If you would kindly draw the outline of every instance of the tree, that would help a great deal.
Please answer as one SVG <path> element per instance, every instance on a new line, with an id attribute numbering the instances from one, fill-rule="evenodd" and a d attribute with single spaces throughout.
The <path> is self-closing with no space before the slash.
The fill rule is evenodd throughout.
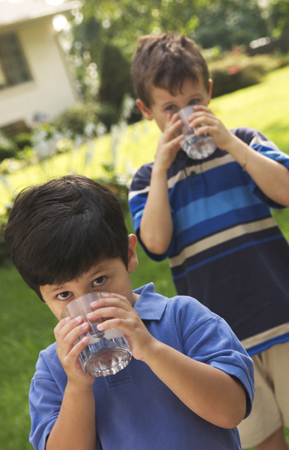
<path id="1" fill-rule="evenodd" d="M 278 37 L 285 32 L 289 30 L 289 0 L 268 0 L 267 13 L 269 24 L 273 37 Z"/>
<path id="2" fill-rule="evenodd" d="M 93 63 L 97 71 L 99 84 L 99 90 L 96 99 L 119 110 L 123 98 L 126 93 L 133 95 L 129 72 L 130 62 L 137 45 L 138 37 L 150 33 L 172 32 L 176 31 L 193 38 L 202 48 L 210 48 L 218 46 L 223 50 L 230 50 L 236 46 L 249 45 L 250 41 L 269 35 L 274 26 L 284 27 L 288 20 L 289 0 L 265 0 L 262 8 L 260 0 L 109 0 L 86 0 L 81 9 L 82 23 L 73 25 L 73 39 L 72 54 L 77 55 L 89 69 Z M 79 66 L 79 79 L 85 79 L 86 69 L 83 73 L 83 67 Z M 282 19 L 283 12 L 287 10 L 287 17 Z M 83 93 L 88 92 L 83 86 Z M 270 13 L 273 19 L 270 21 Z"/>
<path id="3" fill-rule="evenodd" d="M 267 19 L 264 15 L 264 11 L 259 5 L 258 1 L 246 0 L 224 0 L 220 1 L 216 1 L 208 8 L 203 8 L 198 12 L 199 24 L 191 35 L 204 48 L 211 48 L 216 45 L 223 50 L 230 50 L 237 46 L 248 46 L 251 41 L 264 36 L 268 36 L 269 30 Z"/>

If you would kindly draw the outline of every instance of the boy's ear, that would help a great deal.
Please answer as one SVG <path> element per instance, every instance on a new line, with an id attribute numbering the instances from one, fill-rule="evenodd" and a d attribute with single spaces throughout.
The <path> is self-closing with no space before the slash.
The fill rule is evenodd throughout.
<path id="1" fill-rule="evenodd" d="M 213 82 L 213 80 L 211 79 L 209 79 L 209 99 L 208 103 L 209 105 L 212 96 Z"/>
<path id="2" fill-rule="evenodd" d="M 136 250 L 137 239 L 136 235 L 132 234 L 131 233 L 128 237 L 129 241 L 128 248 L 128 272 L 131 273 L 132 273 L 137 269 L 138 265 L 138 260 Z"/>
<path id="3" fill-rule="evenodd" d="M 153 117 L 151 112 L 149 108 L 145 105 L 143 101 L 139 99 L 137 99 L 136 102 L 137 107 L 139 108 L 141 112 L 145 119 L 149 120 L 153 120 Z"/>

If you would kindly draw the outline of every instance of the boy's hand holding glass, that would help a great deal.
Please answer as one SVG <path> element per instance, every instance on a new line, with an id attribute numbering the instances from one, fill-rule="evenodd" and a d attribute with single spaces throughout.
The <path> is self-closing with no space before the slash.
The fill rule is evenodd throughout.
<path id="1" fill-rule="evenodd" d="M 88 374 L 97 377 L 101 377 L 114 374 L 123 369 L 130 361 L 132 356 L 131 351 L 122 331 L 113 327 L 102 332 L 98 330 L 98 325 L 106 319 L 101 318 L 95 319 L 92 313 L 91 303 L 102 297 L 103 293 L 95 292 L 91 292 L 68 303 L 64 308 L 61 315 L 62 319 L 69 316 L 75 318 L 82 317 L 85 323 L 89 324 L 88 330 L 83 332 L 74 342 L 74 346 L 85 336 L 89 339 L 88 343 L 79 356 L 79 361 L 83 370 Z"/>
<path id="2" fill-rule="evenodd" d="M 204 133 L 199 135 L 195 134 L 196 128 L 192 128 L 189 120 L 194 112 L 194 106 L 188 106 L 178 111 L 178 114 L 183 123 L 182 128 L 182 133 L 186 136 L 181 140 L 180 144 L 182 148 L 187 154 L 190 158 L 195 159 L 203 159 L 208 157 L 215 151 L 217 147 L 216 142 L 213 136 L 207 133 Z"/>
<path id="3" fill-rule="evenodd" d="M 115 328 L 121 329 L 127 340 L 133 356 L 135 359 L 145 361 L 148 365 L 148 361 L 155 345 L 158 341 L 150 334 L 133 305 L 127 298 L 118 294 L 113 293 L 109 294 L 106 294 L 101 298 L 90 305 L 94 311 L 93 313 L 89 314 L 89 318 L 93 320 L 101 318 L 104 319 L 98 326 L 98 330 L 107 332 Z"/>
<path id="4" fill-rule="evenodd" d="M 167 122 L 166 120 L 164 131 L 159 141 L 156 155 L 155 156 L 155 161 L 154 166 L 159 166 L 167 171 L 171 166 L 175 159 L 180 148 L 180 142 L 184 137 L 184 135 L 180 135 L 179 130 L 181 125 L 181 121 L 177 114 L 172 115 L 168 114 L 167 117 Z"/>
<path id="5" fill-rule="evenodd" d="M 59 359 L 67 376 L 68 381 L 75 382 L 89 386 L 94 383 L 95 378 L 84 372 L 79 361 L 79 354 L 84 349 L 88 342 L 88 338 L 83 335 L 88 331 L 89 323 L 84 322 L 82 317 L 72 318 L 73 317 L 68 317 L 59 321 L 54 330 L 57 346 L 56 350 Z"/>

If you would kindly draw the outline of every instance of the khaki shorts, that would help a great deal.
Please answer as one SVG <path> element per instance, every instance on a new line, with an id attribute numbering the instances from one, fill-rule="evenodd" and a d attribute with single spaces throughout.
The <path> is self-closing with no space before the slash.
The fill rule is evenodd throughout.
<path id="1" fill-rule="evenodd" d="M 261 443 L 281 427 L 284 426 L 289 427 L 289 342 L 286 343 L 278 344 L 271 347 L 263 352 L 252 357 L 254 363 L 255 379 L 255 394 L 252 412 L 238 427 L 243 450 L 255 446 Z"/>

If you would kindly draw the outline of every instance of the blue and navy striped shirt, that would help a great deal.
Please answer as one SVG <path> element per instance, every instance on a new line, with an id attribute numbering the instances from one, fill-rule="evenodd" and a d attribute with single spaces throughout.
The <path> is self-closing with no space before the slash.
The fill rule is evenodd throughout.
<path id="1" fill-rule="evenodd" d="M 263 193 L 248 174 L 227 152 L 217 149 L 211 156 L 201 161 L 190 159 L 181 149 L 168 172 L 169 198 L 174 228 L 172 241 L 166 253 L 162 255 L 156 255 L 149 252 L 142 243 L 139 236 L 140 224 L 150 186 L 152 163 L 143 165 L 135 175 L 130 189 L 129 202 L 134 227 L 140 243 L 150 258 L 156 261 L 168 258 L 177 293 L 194 297 L 226 320 L 241 341 L 289 322 L 289 246 L 271 214 L 271 208 L 282 208 Z M 234 134 L 257 151 L 275 160 L 289 168 L 289 156 L 281 152 L 277 147 L 258 131 L 245 127 L 232 130 Z"/>

